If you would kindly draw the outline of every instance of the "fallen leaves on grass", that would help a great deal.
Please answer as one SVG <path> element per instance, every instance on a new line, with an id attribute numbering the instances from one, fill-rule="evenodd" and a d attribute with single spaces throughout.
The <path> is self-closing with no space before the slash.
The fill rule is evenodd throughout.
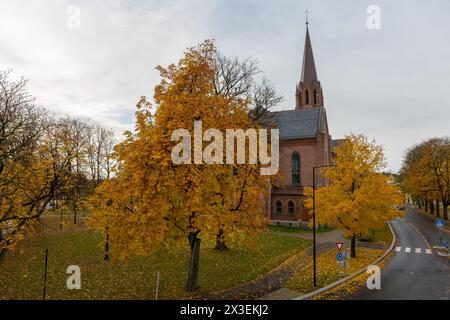
<path id="1" fill-rule="evenodd" d="M 369 275 L 365 273 L 363 273 L 348 281 L 343 284 L 325 292 L 322 294 L 313 297 L 312 300 L 335 300 L 348 299 L 352 299 L 352 295 L 356 293 L 361 287 L 365 285 Z M 383 269 L 385 265 L 389 260 L 391 256 L 391 254 L 386 257 L 379 263 L 376 265 L 382 269 Z"/>
<path id="2" fill-rule="evenodd" d="M 308 256 L 305 267 L 298 272 L 291 278 L 287 284 L 288 289 L 289 288 L 305 294 L 330 284 L 353 273 L 370 264 L 383 254 L 384 250 L 367 248 L 358 248 L 357 258 L 349 258 L 347 262 L 347 269 L 345 270 L 339 266 L 336 260 L 336 250 L 331 250 L 322 254 L 317 257 L 317 287 L 315 288 L 313 284 L 313 261 L 312 257 Z"/>
<path id="3" fill-rule="evenodd" d="M 59 232 L 59 221 L 55 218 L 54 228 L 45 239 L 33 237 L 22 242 L 17 249 L 8 253 L 0 269 L 0 299 L 42 299 L 44 271 L 45 247 L 49 250 L 47 299 L 73 299 L 77 300 L 94 299 L 137 299 L 154 299 L 156 271 L 161 273 L 159 299 L 176 299 L 193 297 L 184 292 L 190 253 L 187 242 L 169 249 L 163 249 L 148 257 L 132 257 L 126 262 L 116 263 L 103 261 L 103 248 L 97 245 L 103 241 L 102 236 L 83 227 L 72 226 Z M 276 267 L 291 256 L 301 251 L 310 245 L 310 241 L 300 239 L 268 235 L 261 236 L 259 251 L 254 251 L 242 246 L 236 246 L 225 252 L 213 251 L 214 243 L 202 242 L 200 262 L 200 290 L 196 295 L 224 289 L 255 279 Z M 68 275 L 66 271 L 69 265 L 78 265 L 81 269 L 81 290 L 68 290 L 66 286 Z"/>

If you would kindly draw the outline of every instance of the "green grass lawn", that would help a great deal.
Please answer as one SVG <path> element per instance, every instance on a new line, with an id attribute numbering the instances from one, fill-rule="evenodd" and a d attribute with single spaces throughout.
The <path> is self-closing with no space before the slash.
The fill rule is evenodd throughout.
<path id="1" fill-rule="evenodd" d="M 359 239 L 361 241 L 370 242 L 376 244 L 385 244 L 383 245 L 388 246 L 391 244 L 392 240 L 392 234 L 388 225 L 387 224 L 382 228 L 378 229 L 374 229 L 368 232 L 366 235 Z"/>
<path id="2" fill-rule="evenodd" d="M 312 233 L 312 230 L 306 229 L 298 228 L 283 226 L 269 226 L 269 230 L 273 232 L 282 233 Z M 325 228 L 321 228 L 316 230 L 317 233 L 323 233 L 328 232 L 334 230 L 334 228 L 327 227 Z"/>
<path id="3" fill-rule="evenodd" d="M 63 230 L 50 232 L 46 238 L 34 236 L 21 242 L 14 251 L 10 251 L 0 266 L 0 299 L 42 299 L 44 270 L 45 248 L 47 244 L 49 252 L 47 299 L 155 299 L 155 275 L 157 271 L 161 272 L 160 299 L 190 298 L 183 290 L 186 281 L 189 256 L 187 243 L 179 248 L 161 250 L 147 257 L 134 257 L 127 262 L 117 263 L 103 261 L 103 251 L 101 245 L 101 235 L 82 227 L 65 226 Z M 226 252 L 221 253 L 213 250 L 213 243 L 202 243 L 200 263 L 200 283 L 202 287 L 197 294 L 203 294 L 227 288 L 256 278 L 270 271 L 289 257 L 309 246 L 311 242 L 299 239 L 266 234 L 261 236 L 260 247 L 257 251 L 240 246 L 235 247 Z M 81 269 L 82 290 L 68 290 L 66 286 L 68 276 L 66 272 L 68 265 L 78 265 Z M 54 224 L 58 224 L 59 219 L 53 218 Z"/>

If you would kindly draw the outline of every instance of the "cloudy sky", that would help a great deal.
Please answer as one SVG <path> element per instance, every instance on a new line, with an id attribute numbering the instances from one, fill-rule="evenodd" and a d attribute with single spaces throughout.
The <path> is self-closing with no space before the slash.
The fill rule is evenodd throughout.
<path id="1" fill-rule="evenodd" d="M 363 133 L 385 147 L 390 170 L 397 171 L 406 148 L 426 138 L 450 134 L 450 0 L 421 1 L 401 0 L 390 1 L 332 0 L 311 1 L 289 0 L 273 1 L 251 0 L 191 0 L 187 1 L 137 0 L 0 0 L 0 69 L 13 68 L 15 76 L 24 76 L 30 79 L 30 90 L 40 104 L 57 114 L 89 118 L 119 131 L 133 129 L 135 105 L 141 95 L 152 97 L 154 87 L 159 81 L 155 66 L 176 62 L 186 47 L 192 46 L 208 38 L 215 38 L 218 46 L 225 54 L 257 58 L 266 76 L 285 99 L 278 110 L 294 109 L 295 84 L 299 79 L 305 32 L 305 10 L 309 11 L 311 36 L 318 72 L 323 88 L 331 133 L 335 139 L 350 133 Z M 379 6 L 381 29 L 369 29 L 367 8 L 372 5 Z M 80 19 L 79 29 L 77 23 L 78 12 Z"/>

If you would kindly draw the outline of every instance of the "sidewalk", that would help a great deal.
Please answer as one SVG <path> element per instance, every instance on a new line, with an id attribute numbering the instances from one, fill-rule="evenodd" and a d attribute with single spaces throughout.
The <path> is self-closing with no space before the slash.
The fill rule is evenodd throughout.
<path id="1" fill-rule="evenodd" d="M 441 229 L 445 232 L 450 233 L 450 230 L 448 226 L 450 226 L 450 222 L 446 220 L 445 221 L 443 217 L 439 217 L 439 218 L 434 215 L 425 212 L 421 209 L 420 209 L 415 206 L 408 204 L 406 205 L 410 207 L 410 208 L 414 210 L 415 213 L 418 213 L 425 217 L 434 222 L 437 220 L 435 219 L 440 219 L 444 221 L 444 227 Z"/>
<path id="2" fill-rule="evenodd" d="M 345 240 L 342 234 L 342 230 L 335 229 L 333 230 L 328 232 L 320 233 L 316 233 L 316 241 L 319 245 L 319 243 L 334 242 L 345 241 Z M 308 233 L 289 233 L 275 232 L 270 233 L 273 235 L 278 235 L 288 237 L 299 238 L 313 241 L 313 234 L 312 232 Z"/>
<path id="3" fill-rule="evenodd" d="M 254 280 L 219 292 L 211 293 L 207 296 L 197 297 L 194 299 L 219 300 L 247 300 L 256 299 L 260 297 L 265 297 L 273 292 L 284 288 L 285 285 L 292 276 L 303 267 L 306 260 L 306 255 L 312 255 L 312 246 L 295 255 L 270 272 Z M 318 254 L 329 250 L 336 246 L 334 242 L 324 242 L 317 245 L 316 248 Z"/>
<path id="4" fill-rule="evenodd" d="M 317 245 L 325 243 L 331 243 L 335 244 L 336 242 L 340 242 L 344 243 L 344 247 L 349 248 L 351 243 L 350 239 L 345 239 L 341 230 L 335 229 L 329 232 L 321 233 L 316 233 L 316 241 Z M 271 235 L 278 235 L 288 237 L 299 238 L 313 241 L 313 236 L 312 232 L 310 233 L 288 233 L 272 232 Z M 371 246 L 366 242 L 357 241 L 357 246 Z"/>

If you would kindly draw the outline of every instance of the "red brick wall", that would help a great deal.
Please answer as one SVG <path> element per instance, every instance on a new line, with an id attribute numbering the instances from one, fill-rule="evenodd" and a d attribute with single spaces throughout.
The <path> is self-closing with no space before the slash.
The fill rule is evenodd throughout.
<path id="1" fill-rule="evenodd" d="M 308 211 L 304 206 L 303 186 L 312 186 L 313 182 L 313 167 L 329 163 L 329 143 L 328 134 L 319 134 L 316 139 L 295 140 L 283 141 L 280 142 L 280 175 L 281 173 L 280 185 L 284 186 L 273 191 L 270 201 L 271 212 L 270 216 L 272 220 L 291 221 L 308 221 L 312 218 Z M 299 152 L 301 163 L 300 168 L 301 186 L 292 186 L 291 167 L 292 165 L 291 160 L 293 152 Z M 293 201 L 295 205 L 295 215 L 288 214 L 288 205 L 289 201 Z M 283 211 L 281 215 L 276 214 L 276 201 L 281 201 L 283 205 Z M 324 185 L 326 182 L 324 178 L 317 174 L 316 179 L 317 185 Z"/>

